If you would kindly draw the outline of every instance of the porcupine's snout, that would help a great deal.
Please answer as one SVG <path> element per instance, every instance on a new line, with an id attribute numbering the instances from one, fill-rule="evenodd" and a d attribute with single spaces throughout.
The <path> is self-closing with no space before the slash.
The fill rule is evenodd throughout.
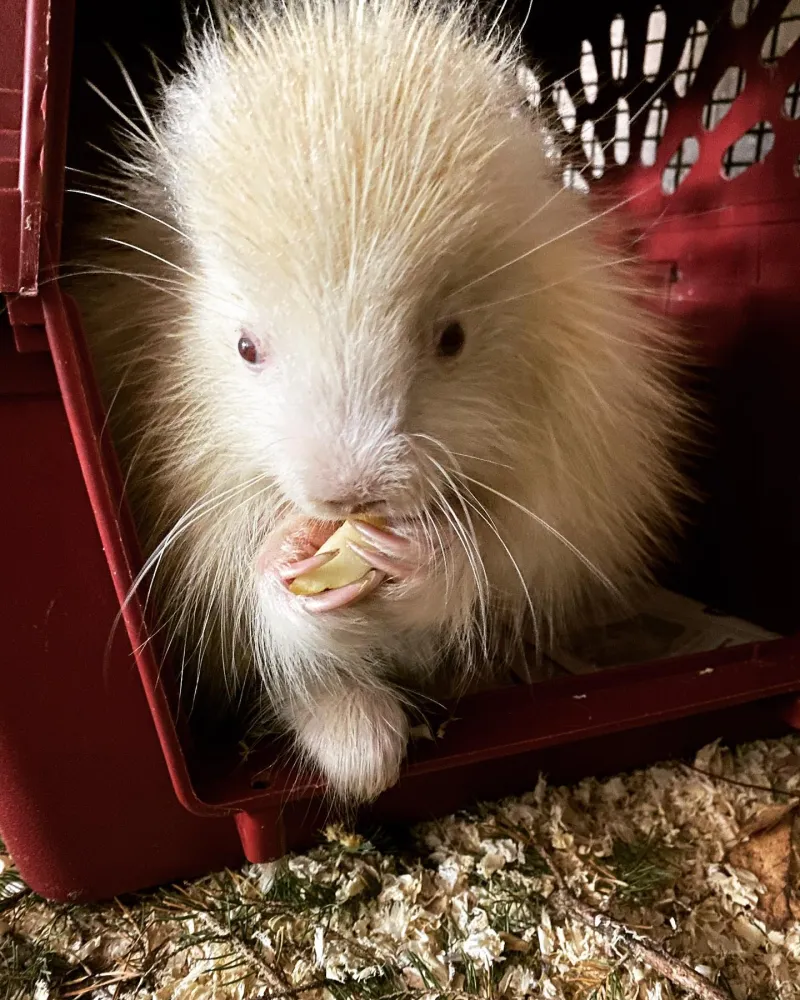
<path id="1" fill-rule="evenodd" d="M 413 488 L 413 481 L 400 481 L 392 474 L 377 479 L 384 495 L 373 496 L 358 480 L 347 494 L 322 499 L 313 496 L 298 502 L 298 512 L 277 530 L 283 537 L 275 557 L 263 559 L 262 567 L 275 573 L 288 590 L 297 576 L 322 568 L 338 553 L 339 549 L 318 554 L 319 546 L 345 521 L 349 521 L 357 533 L 344 544 L 364 562 L 364 577 L 345 582 L 337 589 L 301 599 L 299 603 L 304 610 L 315 613 L 342 609 L 363 600 L 384 584 L 395 584 L 405 591 L 415 582 L 420 583 L 428 568 L 437 562 L 438 554 L 432 550 L 433 539 L 443 540 L 444 530 L 431 528 L 432 513 L 426 498 Z"/>
<path id="2" fill-rule="evenodd" d="M 409 500 L 410 469 L 404 466 L 402 446 L 396 435 L 374 429 L 368 420 L 359 421 L 355 427 L 348 419 L 331 419 L 323 421 L 315 421 L 301 431 L 287 449 L 282 463 L 287 493 L 306 516 L 337 520 L 361 513 L 379 513 L 385 516 L 390 510 L 407 509 Z"/>

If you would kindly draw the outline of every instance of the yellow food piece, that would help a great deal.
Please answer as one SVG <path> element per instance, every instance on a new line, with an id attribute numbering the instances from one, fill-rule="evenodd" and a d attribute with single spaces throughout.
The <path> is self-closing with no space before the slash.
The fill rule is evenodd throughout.
<path id="1" fill-rule="evenodd" d="M 360 580 L 369 571 L 370 566 L 348 546 L 349 541 L 364 544 L 365 540 L 348 519 L 339 527 L 317 551 L 317 554 L 339 549 L 338 554 L 326 564 L 313 571 L 297 576 L 290 585 L 291 592 L 299 596 L 313 596 L 327 590 L 339 588 Z M 381 528 L 385 524 L 385 520 L 377 517 L 359 516 L 352 520 L 359 520 Z"/>

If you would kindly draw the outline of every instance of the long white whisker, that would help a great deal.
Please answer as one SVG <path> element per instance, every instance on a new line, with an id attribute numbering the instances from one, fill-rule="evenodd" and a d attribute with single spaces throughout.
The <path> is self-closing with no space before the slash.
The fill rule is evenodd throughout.
<path id="1" fill-rule="evenodd" d="M 50 281 L 56 281 L 65 279 L 69 280 L 79 277 L 98 275 L 122 277 L 134 279 L 144 279 L 155 290 L 169 292 L 171 288 L 185 290 L 185 284 L 177 279 L 167 277 L 146 272 L 135 272 L 105 267 L 95 267 L 86 269 L 74 270 L 63 269 L 59 275 L 45 280 L 39 283 L 42 285 Z"/>
<path id="2" fill-rule="evenodd" d="M 437 497 L 438 505 L 453 528 L 466 555 L 475 581 L 478 595 L 479 617 L 482 627 L 485 627 L 486 617 L 485 600 L 484 595 L 488 589 L 488 580 L 474 540 L 474 530 L 471 538 L 438 484 L 430 478 L 426 477 Z M 434 465 L 435 461 L 428 454 L 423 452 L 424 457 Z"/>
<path id="3" fill-rule="evenodd" d="M 432 436 L 422 432 L 415 432 L 408 436 L 426 441 L 445 453 L 450 460 L 453 461 L 453 465 L 460 470 L 460 466 L 458 462 L 453 460 L 453 456 L 479 461 L 513 470 L 512 466 L 473 455 L 454 451 L 448 448 L 438 439 Z"/>
<path id="4" fill-rule="evenodd" d="M 114 49 L 108 46 L 108 50 L 116 63 L 149 133 L 149 138 L 168 161 L 168 153 L 138 92 L 128 71 Z"/>
<path id="5" fill-rule="evenodd" d="M 440 531 L 435 519 L 426 507 L 422 507 L 420 521 L 424 535 L 427 550 L 433 552 L 434 558 L 434 567 L 438 566 L 438 560 L 441 559 L 445 582 L 445 603 L 452 592 L 452 581 L 450 573 L 450 567 L 447 560 L 447 551 Z M 433 545 L 433 537 L 434 533 L 438 544 Z M 428 484 L 433 486 L 430 479 L 426 477 Z"/>
<path id="6" fill-rule="evenodd" d="M 505 468 L 513 471 L 513 467 L 509 464 L 503 463 L 466 453 L 454 451 L 451 451 L 451 454 L 458 457 L 493 465 L 499 467 Z"/>
<path id="7" fill-rule="evenodd" d="M 138 137 L 147 144 L 151 144 L 151 137 L 104 94 L 93 82 L 87 81 L 89 87 Z"/>
<path id="8" fill-rule="evenodd" d="M 132 585 L 131 591 L 135 590 L 152 569 L 153 573 L 144 606 L 148 604 L 157 572 L 165 555 L 171 546 L 203 517 L 215 511 L 231 497 L 247 489 L 262 477 L 258 476 L 245 483 L 216 495 L 209 500 L 203 501 L 195 505 L 182 515 L 156 548 L 154 552 L 146 562 Z"/>
<path id="9" fill-rule="evenodd" d="M 606 209 L 578 223 L 511 259 L 463 285 L 457 290 L 458 294 L 531 256 L 576 232 L 581 230 L 607 216 L 647 193 L 657 185 L 654 183 L 637 191 Z M 550 202 L 545 202 L 537 212 L 541 211 Z"/>
<path id="10" fill-rule="evenodd" d="M 479 616 L 481 623 L 485 624 L 486 619 L 485 600 L 484 596 L 488 583 L 482 561 L 478 558 L 475 544 L 441 489 L 433 480 L 429 481 L 437 496 L 438 505 L 455 532 L 467 557 L 477 587 L 479 608 Z M 430 456 L 426 456 L 429 460 L 433 461 Z"/>
<path id="11" fill-rule="evenodd" d="M 629 124 L 633 125 L 641 115 L 648 111 L 664 90 L 677 76 L 682 70 L 679 64 L 647 98 L 636 112 L 630 116 Z M 648 82 L 644 76 L 624 95 L 626 102 L 641 87 Z M 615 134 L 601 146 L 603 154 L 618 140 Z M 602 121 L 617 114 L 617 108 L 614 104 L 607 113 L 595 121 Z M 582 175 L 594 165 L 592 160 L 588 159 L 585 165 L 577 172 Z M 562 80 L 567 79 L 563 76 Z"/>
<path id="12" fill-rule="evenodd" d="M 462 502 L 469 503 L 472 508 L 491 529 L 504 549 L 520 580 L 531 616 L 537 647 L 541 645 L 541 637 L 538 616 L 529 591 L 527 583 L 521 570 L 509 547 L 503 538 L 485 506 L 462 481 L 462 486 L 468 496 L 463 498 L 461 491 L 455 487 Z M 462 471 L 453 457 L 456 453 L 445 446 L 443 442 L 429 435 L 419 434 L 417 436 L 427 440 L 441 448 L 454 464 L 453 474 L 461 480 L 468 480 L 482 486 L 479 481 L 473 480 Z M 428 455 L 429 460 L 434 463 L 453 488 L 453 479 L 447 470 Z M 572 546 L 578 554 L 582 555 L 576 547 Z M 558 533 L 563 541 L 568 541 Z M 584 561 L 589 562 L 584 555 Z"/>
<path id="13" fill-rule="evenodd" d="M 439 545 L 442 551 L 442 557 L 444 565 L 445 581 L 445 601 L 448 601 L 453 591 L 454 579 L 449 571 L 450 567 L 447 561 L 446 548 L 440 531 L 433 518 L 431 518 Z M 446 505 L 444 496 L 435 481 L 426 476 L 426 480 L 435 495 L 434 500 L 436 507 L 444 516 L 446 521 L 452 526 L 452 513 Z M 456 532 L 463 547 L 465 543 L 455 528 Z"/>
<path id="14" fill-rule="evenodd" d="M 489 627 L 488 622 L 488 598 L 490 590 L 490 586 L 488 577 L 478 544 L 475 528 L 468 510 L 457 484 L 444 466 L 427 453 L 426 457 L 445 479 L 461 505 L 469 531 L 469 546 L 462 541 L 477 583 L 481 642 L 485 654 L 488 658 Z M 438 487 L 434 487 L 442 500 L 446 502 L 444 495 Z M 460 520 L 456 516 L 455 521 L 460 525 Z M 480 577 L 478 573 L 478 566 L 480 570 Z"/>
<path id="15" fill-rule="evenodd" d="M 615 595 L 621 596 L 617 587 L 578 547 L 559 531 L 544 519 L 522 504 L 498 490 L 463 473 L 458 474 L 464 479 L 506 501 L 530 517 L 545 530 L 558 540 L 571 552 Z"/>
<path id="16" fill-rule="evenodd" d="M 105 241 L 143 254 L 173 269 L 194 281 L 200 281 L 197 276 L 185 269 L 163 257 L 139 246 L 116 238 L 106 236 L 101 238 Z"/>
<path id="17" fill-rule="evenodd" d="M 611 268 L 639 260 L 639 256 L 628 256 L 587 266 L 566 276 L 522 293 L 486 302 L 482 302 L 476 306 L 460 310 L 458 315 L 464 315 L 500 305 L 521 300 L 574 281 L 581 276 L 590 272 Z"/>
<path id="18" fill-rule="evenodd" d="M 198 633 L 198 639 L 190 655 L 184 641 L 184 658 L 181 670 L 181 692 L 183 687 L 183 676 L 187 662 L 195 661 L 195 683 L 192 701 L 193 707 L 197 697 L 203 660 L 205 656 L 209 640 L 208 629 L 214 610 L 213 602 L 208 602 L 203 624 Z M 195 595 L 194 603 L 190 605 L 185 603 L 172 615 L 170 620 L 179 619 L 186 635 L 195 630 L 198 613 L 202 613 L 199 595 Z M 242 509 L 275 489 L 275 485 L 269 481 L 265 486 L 224 512 L 221 520 L 227 520 Z M 231 699 L 236 688 L 236 677 L 233 658 L 229 666 L 223 658 L 223 677 L 228 695 Z M 209 589 L 211 593 L 218 593 L 223 566 L 218 562 L 213 579 L 209 581 Z M 224 647 L 224 636 L 226 620 L 220 619 L 218 623 L 221 655 Z M 236 617 L 231 635 L 240 624 L 239 617 Z M 229 491 L 223 495 L 223 500 L 229 499 L 235 492 Z M 249 486 L 258 481 L 260 476 L 250 481 Z"/>
<path id="19" fill-rule="evenodd" d="M 189 239 L 186 233 L 170 223 L 133 205 L 100 193 L 76 188 L 70 188 L 65 191 L 65 194 L 74 194 L 95 199 L 115 206 L 139 215 L 144 217 L 168 229 L 187 240 Z"/>
<path id="20" fill-rule="evenodd" d="M 522 38 L 524 32 L 530 18 L 533 8 L 534 0 L 529 0 L 528 7 L 525 16 L 512 45 L 517 46 Z"/>
<path id="21" fill-rule="evenodd" d="M 152 571 L 155 576 L 168 549 L 200 519 L 215 510 L 230 497 L 247 489 L 262 477 L 256 476 L 244 483 L 201 501 L 193 506 L 181 516 L 147 559 L 132 583 L 125 598 L 122 603 L 112 626 L 109 642 L 113 641 L 113 637 L 126 609 L 129 605 L 142 582 Z M 152 588 L 152 581 L 143 606 L 146 607 Z"/>
<path id="22" fill-rule="evenodd" d="M 118 270 L 97 268 L 78 272 L 73 272 L 59 276 L 68 280 L 72 278 L 97 275 L 123 277 L 134 281 L 151 290 L 170 297 L 180 302 L 184 302 L 184 298 L 174 289 L 183 287 L 177 282 L 173 282 L 174 288 L 169 287 L 169 279 L 162 278 L 144 273 L 128 272 Z"/>
<path id="23" fill-rule="evenodd" d="M 489 514 L 485 506 L 475 496 L 469 488 L 465 486 L 466 493 L 468 494 L 467 501 L 491 529 L 506 553 L 520 581 L 527 604 L 530 611 L 535 640 L 537 655 L 541 653 L 541 636 L 538 618 L 528 585 L 522 572 L 508 545 L 502 537 L 494 521 Z"/>
<path id="24" fill-rule="evenodd" d="M 567 189 L 564 185 L 560 185 L 558 189 L 528 216 L 504 235 L 496 245 L 494 249 L 506 242 L 532 222 L 557 199 L 564 196 Z M 677 66 L 630 118 L 631 126 L 644 112 L 649 110 L 652 104 L 675 77 L 680 70 Z M 520 260 L 527 255 L 521 257 L 504 265 L 494 271 L 485 274 L 461 287 L 458 291 L 462 291 Z M 580 177 L 594 165 L 592 160 L 588 160 L 581 168 L 575 170 Z M 616 135 L 601 146 L 604 154 L 616 140 Z M 575 70 L 566 76 L 560 78 L 550 89 L 552 90 L 558 83 L 562 82 L 579 70 Z M 584 223 L 590 224 L 609 212 L 605 212 Z M 616 108 L 608 110 L 606 117 L 616 114 Z M 621 207 L 628 202 L 624 202 L 607 211 L 612 211 L 616 208 Z M 630 97 L 636 87 L 628 92 L 626 98 Z M 569 234 L 571 230 L 567 233 L 561 234 L 557 239 Z M 636 86 L 640 85 L 645 81 L 639 81 Z M 544 99 L 544 88 L 542 94 Z"/>

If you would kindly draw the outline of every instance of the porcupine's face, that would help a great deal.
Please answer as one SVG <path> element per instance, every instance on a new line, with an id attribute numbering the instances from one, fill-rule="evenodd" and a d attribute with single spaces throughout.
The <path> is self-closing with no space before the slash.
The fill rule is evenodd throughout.
<path id="1" fill-rule="evenodd" d="M 529 292 L 560 274 L 557 253 L 508 264 L 553 234 L 554 221 L 540 211 L 553 192 L 533 125 L 514 111 L 520 100 L 511 72 L 468 48 L 456 32 L 432 36 L 430 20 L 404 38 L 377 18 L 374 24 L 308 33 L 304 46 L 286 39 L 280 27 L 263 29 L 261 43 L 203 61 L 180 90 L 182 111 L 170 139 L 179 167 L 174 182 L 180 222 L 195 241 L 195 265 L 207 294 L 198 296 L 199 338 L 192 362 L 214 372 L 208 402 L 211 423 L 225 428 L 225 445 L 238 467 L 271 476 L 294 507 L 308 516 L 337 518 L 363 507 L 401 518 L 438 505 L 457 468 L 485 480 L 511 461 L 529 407 L 552 381 L 547 343 L 537 337 L 537 312 Z"/>

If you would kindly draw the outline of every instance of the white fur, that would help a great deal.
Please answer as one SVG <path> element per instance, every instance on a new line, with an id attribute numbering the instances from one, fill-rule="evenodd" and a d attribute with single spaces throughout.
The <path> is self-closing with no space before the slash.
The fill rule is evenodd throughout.
<path id="1" fill-rule="evenodd" d="M 398 780 L 408 738 L 409 728 L 407 718 L 400 702 L 390 689 L 378 686 L 346 683 L 329 690 L 320 691 L 312 703 L 307 699 L 290 702 L 285 709 L 285 719 L 296 734 L 300 750 L 322 770 L 334 789 L 344 789 L 349 797 L 358 800 L 371 800 Z"/>
<path id="2" fill-rule="evenodd" d="M 671 527 L 679 481 L 671 460 L 682 410 L 669 385 L 659 325 L 620 288 L 634 280 L 609 251 L 583 197 L 562 189 L 543 153 L 541 123 L 523 113 L 514 46 L 476 24 L 469 11 L 428 0 L 298 0 L 279 13 L 258 8 L 192 41 L 186 69 L 168 86 L 154 121 L 128 139 L 130 165 L 114 195 L 139 212 L 107 209 L 94 230 L 145 251 L 105 243 L 99 266 L 140 276 L 105 277 L 77 288 L 139 523 L 151 554 L 171 531 L 158 571 L 161 613 L 179 657 L 202 663 L 201 681 L 224 677 L 231 695 L 245 676 L 260 675 L 272 706 L 337 792 L 357 799 L 372 796 L 396 778 L 405 743 L 405 724 L 392 681 L 422 682 L 449 653 L 474 669 L 505 628 L 518 635 L 531 598 L 543 646 L 586 609 L 594 594 L 640 581 Z M 363 604 L 314 618 L 261 567 L 264 552 L 277 551 L 290 518 L 330 514 L 340 496 L 383 500 L 428 559 L 423 571 L 408 582 L 383 586 Z M 436 504 L 430 480 L 446 492 L 455 483 L 475 493 L 453 509 L 473 552 L 430 520 L 401 521 Z M 467 345 L 459 358 L 443 361 L 434 352 L 438 330 L 452 318 L 464 325 Z M 261 370 L 249 370 L 236 351 L 245 328 L 268 356 Z"/>

